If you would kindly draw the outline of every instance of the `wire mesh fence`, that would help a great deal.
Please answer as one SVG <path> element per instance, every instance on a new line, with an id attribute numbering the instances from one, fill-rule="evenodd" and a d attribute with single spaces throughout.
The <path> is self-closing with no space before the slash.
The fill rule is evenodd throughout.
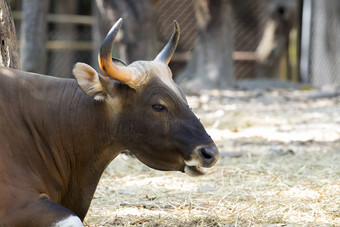
<path id="1" fill-rule="evenodd" d="M 243 0 L 241 1 L 232 1 L 233 11 L 233 23 L 234 45 L 234 52 L 240 52 L 249 53 L 251 55 L 255 55 L 256 48 L 257 48 L 261 39 L 265 23 L 268 18 L 267 8 L 269 0 Z M 255 78 L 257 74 L 256 69 L 256 62 L 254 58 L 238 58 L 234 57 L 235 73 L 235 77 L 238 79 Z"/>
<path id="2" fill-rule="evenodd" d="M 71 36 L 65 39 L 65 31 L 59 27 L 57 23 L 53 21 L 49 23 L 48 38 L 47 46 L 48 56 L 46 71 L 47 74 L 62 77 L 70 77 L 73 64 L 80 61 L 91 64 L 92 58 L 92 26 L 91 19 L 87 18 L 88 24 L 82 24 L 72 23 L 74 30 Z M 190 56 L 190 52 L 195 44 L 197 36 L 197 23 L 194 12 L 193 1 L 169 0 L 163 0 L 154 5 L 157 16 L 157 29 L 159 40 L 162 44 L 166 42 L 173 29 L 171 25 L 173 20 L 177 20 L 181 27 L 181 39 L 172 63 L 170 65 L 175 75 L 184 68 L 186 62 Z M 233 21 L 234 27 L 235 52 L 244 52 L 253 53 L 257 46 L 261 36 L 261 31 L 267 16 L 265 12 L 268 0 L 244 0 L 242 1 L 234 1 L 233 7 L 234 7 Z M 253 59 L 235 57 L 235 74 L 236 78 L 254 78 L 256 73 L 255 69 L 256 65 Z M 20 39 L 20 19 L 16 17 L 17 33 Z"/>
<path id="3" fill-rule="evenodd" d="M 76 32 L 69 33 L 66 37 L 60 30 L 64 28 L 55 28 L 49 30 L 49 42 L 47 43 L 48 57 L 47 65 L 46 69 L 48 75 L 52 75 L 60 77 L 71 77 L 73 65 L 77 62 L 83 62 L 91 65 L 92 57 L 92 25 L 83 25 L 80 27 L 73 24 L 70 28 Z"/>
<path id="4" fill-rule="evenodd" d="M 244 0 L 240 1 L 229 1 L 233 8 L 233 13 L 232 17 L 234 42 L 234 64 L 235 76 L 237 79 L 252 78 L 256 77 L 256 63 L 254 57 L 249 58 L 248 55 L 255 55 L 255 51 L 260 41 L 264 25 L 268 17 L 267 8 L 269 0 Z M 193 1 L 169 0 L 162 1 L 159 1 L 156 5 L 156 11 L 158 15 L 158 29 L 161 41 L 165 43 L 173 29 L 168 26 L 175 19 L 179 21 L 181 28 L 181 38 L 177 52 L 181 52 L 183 56 L 188 56 L 194 45 L 197 37 L 197 23 L 194 11 Z M 183 68 L 188 58 L 181 58 L 177 62 L 175 54 L 175 62 L 171 66 L 175 73 Z M 244 54 L 236 54 L 238 53 L 246 53 Z"/>
<path id="5" fill-rule="evenodd" d="M 340 1 L 336 0 L 327 0 L 323 1 L 313 0 L 295 0 L 300 1 L 304 4 L 311 1 L 310 22 L 310 30 L 307 37 L 309 41 L 308 46 L 306 75 L 302 77 L 302 81 L 316 86 L 320 86 L 331 83 L 340 83 L 340 53 L 339 48 L 340 38 Z M 258 76 L 256 59 L 254 58 L 256 49 L 260 42 L 266 22 L 270 16 L 268 12 L 268 5 L 274 0 L 244 0 L 240 1 L 230 1 L 232 8 L 234 47 L 234 67 L 236 79 L 254 78 Z M 57 21 L 49 21 L 49 26 L 47 48 L 48 54 L 47 69 L 46 74 L 64 77 L 71 77 L 72 66 L 79 61 L 91 64 L 93 57 L 92 29 L 94 17 L 88 15 L 81 24 L 75 21 L 63 18 L 63 24 L 68 21 L 72 21 L 69 26 L 73 28 L 72 34 L 67 37 L 65 35 L 66 30 L 59 26 Z M 198 34 L 197 29 L 197 23 L 194 10 L 194 1 L 168 0 L 161 0 L 154 5 L 157 17 L 157 31 L 160 43 L 165 43 L 172 32 L 172 25 L 173 20 L 177 20 L 181 27 L 181 39 L 175 55 L 170 65 L 175 75 L 181 71 L 190 57 L 190 53 L 194 46 Z M 17 36 L 20 38 L 20 17 L 16 17 Z M 302 20 L 302 27 L 306 27 Z M 297 62 L 301 59 L 294 59 Z M 302 14 L 307 13 L 302 10 Z M 79 19 L 75 14 L 75 19 Z"/>
<path id="6" fill-rule="evenodd" d="M 77 62 L 83 62 L 91 65 L 93 44 L 92 41 L 92 25 L 93 17 L 89 16 L 71 15 L 56 15 L 50 14 L 49 16 L 46 46 L 47 58 L 45 74 L 60 77 L 72 77 L 72 67 Z M 21 25 L 22 15 L 20 11 L 14 11 L 13 15 L 16 27 L 17 38 L 20 43 L 21 29 Z"/>
<path id="7" fill-rule="evenodd" d="M 159 34 L 160 40 L 163 43 L 167 42 L 169 35 L 174 31 L 171 25 L 174 20 L 178 21 L 181 28 L 181 39 L 179 45 L 178 43 L 177 51 L 190 51 L 193 47 L 197 34 L 197 23 L 195 17 L 193 6 L 193 1 L 171 0 L 167 0 L 163 1 L 158 1 L 155 8 L 158 18 L 157 24 L 158 28 L 157 29 Z"/>
<path id="8" fill-rule="evenodd" d="M 328 84 L 340 84 L 340 1 L 336 0 L 327 0 L 323 1 L 313 0 L 312 3 L 311 19 L 310 42 L 309 65 L 309 74 L 306 82 L 310 82 L 313 86 L 320 86 Z"/>

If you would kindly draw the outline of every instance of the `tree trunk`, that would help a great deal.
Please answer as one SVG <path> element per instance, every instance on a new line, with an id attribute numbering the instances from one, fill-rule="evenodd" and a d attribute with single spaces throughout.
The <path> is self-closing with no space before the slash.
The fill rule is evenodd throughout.
<path id="1" fill-rule="evenodd" d="M 93 2 L 96 18 L 96 23 L 93 30 L 93 38 L 95 42 L 93 65 L 97 66 L 97 55 L 101 44 L 107 33 L 115 22 L 121 17 L 123 18 L 123 23 L 122 30 L 116 39 L 117 43 L 114 50 L 114 55 L 119 57 L 124 61 L 128 63 L 138 60 L 150 60 L 157 56 L 158 42 L 156 28 L 155 11 L 150 1 L 130 0 L 123 1 L 119 0 L 95 0 Z"/>
<path id="2" fill-rule="evenodd" d="M 232 26 L 231 5 L 228 0 L 195 0 L 194 4 L 195 10 L 195 14 L 197 19 L 199 31 L 197 42 L 192 52 L 192 56 L 183 72 L 179 75 L 177 80 L 184 89 L 192 91 L 204 89 L 223 89 L 233 86 L 235 82 L 232 54 L 233 50 Z"/>
<path id="3" fill-rule="evenodd" d="M 20 54 L 21 58 L 22 68 L 25 71 L 40 73 L 45 73 L 46 63 L 46 53 L 45 44 L 47 37 L 46 33 L 47 29 L 47 15 L 49 7 L 49 0 L 23 0 L 23 18 L 21 28 L 21 49 Z"/>
<path id="4" fill-rule="evenodd" d="M 0 66 L 10 67 L 11 68 L 18 69 L 20 65 L 19 64 L 19 57 L 17 41 L 14 23 L 9 4 L 7 0 L 0 0 Z"/>

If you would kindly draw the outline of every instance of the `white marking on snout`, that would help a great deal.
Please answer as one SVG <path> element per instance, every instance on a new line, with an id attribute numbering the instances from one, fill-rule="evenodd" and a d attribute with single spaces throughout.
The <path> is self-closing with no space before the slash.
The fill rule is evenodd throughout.
<path id="1" fill-rule="evenodd" d="M 80 219 L 78 218 L 80 217 L 74 216 L 70 216 L 58 222 L 51 226 L 56 227 L 83 227 L 83 225 Z"/>
<path id="2" fill-rule="evenodd" d="M 195 177 L 201 175 L 203 175 L 207 173 L 207 169 L 202 167 L 193 167 L 197 169 L 196 170 L 192 168 L 188 167 L 190 166 L 185 166 L 184 171 L 188 176 Z M 200 173 L 197 172 L 199 171 Z"/>
<path id="3" fill-rule="evenodd" d="M 201 158 L 198 152 L 199 149 L 205 146 L 197 146 L 193 151 L 193 153 L 191 155 L 191 159 L 187 161 L 188 160 L 184 160 L 185 164 L 188 166 L 202 166 L 202 156 Z"/>
<path id="4" fill-rule="evenodd" d="M 187 160 L 184 161 L 187 167 L 188 166 L 201 166 L 202 164 L 197 160 L 191 159 L 193 160 L 185 161 Z"/>

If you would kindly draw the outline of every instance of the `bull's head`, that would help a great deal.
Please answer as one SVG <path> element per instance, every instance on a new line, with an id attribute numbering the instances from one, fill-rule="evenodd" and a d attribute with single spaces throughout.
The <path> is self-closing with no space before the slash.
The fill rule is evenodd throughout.
<path id="1" fill-rule="evenodd" d="M 218 158 L 218 150 L 200 122 L 190 109 L 183 93 L 173 80 L 168 64 L 176 48 L 179 38 L 179 24 L 174 21 L 174 32 L 169 41 L 163 49 L 153 61 L 137 61 L 127 66 L 112 58 L 112 51 L 113 41 L 121 26 L 122 20 L 121 18 L 112 28 L 106 37 L 101 47 L 98 59 L 101 69 L 108 77 L 102 76 L 89 66 L 82 63 L 76 63 L 73 72 L 82 90 L 96 100 L 100 100 L 107 106 L 107 110 L 110 115 L 110 120 L 116 128 L 110 130 L 117 132 L 119 142 L 122 147 L 128 149 L 143 163 L 155 169 L 162 170 L 175 170 L 182 171 L 192 176 L 205 174 L 205 168 L 214 165 Z"/>

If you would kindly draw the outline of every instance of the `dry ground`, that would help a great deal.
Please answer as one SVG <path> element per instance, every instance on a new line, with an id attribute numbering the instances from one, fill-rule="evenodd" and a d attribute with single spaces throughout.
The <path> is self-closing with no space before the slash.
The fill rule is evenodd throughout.
<path id="1" fill-rule="evenodd" d="M 145 166 L 136 159 L 123 155 L 114 160 L 102 177 L 84 224 L 88 226 L 264 226 L 340 226 L 340 101 L 339 92 L 332 88 L 325 91 L 311 90 L 307 91 L 286 89 L 235 91 L 215 91 L 203 92 L 198 96 L 189 96 L 189 102 L 218 145 L 221 153 L 220 161 L 204 177 L 192 178 L 181 173 L 156 171 Z"/>

